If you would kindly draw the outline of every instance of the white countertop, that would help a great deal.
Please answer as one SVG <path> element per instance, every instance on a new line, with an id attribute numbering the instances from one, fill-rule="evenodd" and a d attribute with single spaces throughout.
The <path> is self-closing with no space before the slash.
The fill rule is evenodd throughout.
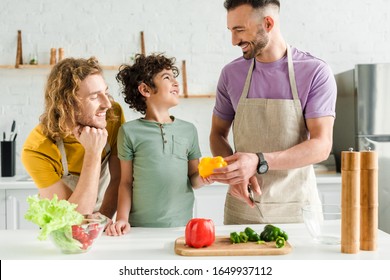
<path id="1" fill-rule="evenodd" d="M 345 254 L 340 252 L 340 245 L 320 245 L 313 242 L 308 233 L 304 224 L 287 224 L 278 226 L 289 234 L 289 242 L 294 249 L 286 255 L 268 256 L 246 256 L 186 257 L 175 254 L 174 249 L 174 241 L 184 235 L 184 227 L 176 228 L 132 228 L 130 233 L 119 237 L 114 237 L 103 235 L 88 252 L 80 254 L 62 254 L 49 240 L 41 241 L 37 239 L 38 230 L 0 230 L 0 260 L 7 260 L 92 260 L 106 259 L 111 260 L 183 260 L 234 259 L 253 260 L 257 259 L 278 260 L 390 260 L 390 235 L 379 230 L 378 235 L 378 245 L 376 251 L 360 251 L 356 254 Z M 216 235 L 228 235 L 233 231 L 244 229 L 247 225 L 216 226 Z M 248 225 L 259 232 L 263 229 L 264 225 Z"/>
<path id="2" fill-rule="evenodd" d="M 35 185 L 31 178 L 27 175 L 15 175 L 17 176 L 9 177 L 0 177 L 0 189 L 8 189 L 12 186 L 12 189 L 32 189 L 37 187 Z"/>

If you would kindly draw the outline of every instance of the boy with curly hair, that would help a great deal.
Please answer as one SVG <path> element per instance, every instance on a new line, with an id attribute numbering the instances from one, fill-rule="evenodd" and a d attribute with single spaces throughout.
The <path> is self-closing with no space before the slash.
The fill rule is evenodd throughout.
<path id="1" fill-rule="evenodd" d="M 122 125 L 118 133 L 118 152 L 121 168 L 121 179 L 118 198 L 118 207 L 116 223 L 110 226 L 106 231 L 108 235 L 121 235 L 130 231 L 130 226 L 143 227 L 170 227 L 183 226 L 192 218 L 194 198 L 193 189 L 211 183 L 206 179 L 202 179 L 198 173 L 198 165 L 201 155 L 196 127 L 191 123 L 176 118 L 169 114 L 169 109 L 179 104 L 179 85 L 176 79 L 179 73 L 174 58 L 168 58 L 161 54 L 154 54 L 146 56 L 140 54 L 136 56 L 134 64 L 122 66 L 116 78 L 121 84 L 125 102 L 133 109 L 143 114 L 144 117 L 130 121 Z"/>

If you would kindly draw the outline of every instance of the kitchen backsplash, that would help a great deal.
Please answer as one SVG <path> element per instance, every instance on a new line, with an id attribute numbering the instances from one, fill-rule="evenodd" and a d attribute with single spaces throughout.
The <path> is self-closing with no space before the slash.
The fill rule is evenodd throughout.
<path id="1" fill-rule="evenodd" d="M 17 30 L 22 30 L 23 59 L 25 63 L 29 61 L 31 53 L 37 53 L 38 64 L 49 64 L 50 48 L 64 48 L 65 56 L 82 57 L 96 56 L 104 65 L 119 65 L 130 60 L 135 53 L 140 52 L 140 31 L 144 32 L 146 53 L 161 52 L 177 58 L 177 64 L 181 71 L 181 61 L 186 60 L 188 90 L 190 95 L 214 94 L 220 71 L 224 65 L 241 54 L 239 47 L 232 47 L 230 33 L 226 27 L 226 13 L 222 1 L 198 0 L 162 0 L 150 1 L 128 0 L 105 1 L 87 0 L 83 1 L 37 0 L 1 0 L 0 19 L 0 65 L 8 65 L 12 67 L 15 63 L 17 40 Z M 386 0 L 340 0 L 317 1 L 314 6 L 312 0 L 281 0 L 281 29 L 288 43 L 327 61 L 336 74 L 353 68 L 355 64 L 362 63 L 390 62 L 390 39 L 388 28 L 390 21 L 390 1 Z M 17 151 L 16 174 L 25 174 L 20 162 L 20 149 L 29 132 L 37 123 L 43 107 L 43 94 L 48 68 L 36 69 L 6 69 L 0 67 L 0 131 L 10 132 L 12 120 L 16 120 L 17 140 Z M 210 155 L 208 141 L 211 124 L 211 115 L 214 102 L 214 98 L 183 98 L 180 105 L 172 110 L 172 114 L 180 118 L 193 122 L 198 129 L 200 146 L 204 155 Z M 119 93 L 115 78 L 116 70 L 105 70 L 105 76 L 112 94 L 124 107 L 128 121 L 138 116 L 127 107 Z M 319 15 L 327 15 L 325 20 Z"/>

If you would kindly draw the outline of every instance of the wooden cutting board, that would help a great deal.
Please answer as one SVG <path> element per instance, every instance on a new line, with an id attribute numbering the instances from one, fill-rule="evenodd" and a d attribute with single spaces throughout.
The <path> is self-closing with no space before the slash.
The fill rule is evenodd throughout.
<path id="1" fill-rule="evenodd" d="M 244 256 L 267 255 L 282 255 L 287 254 L 292 251 L 291 245 L 286 241 L 284 248 L 276 248 L 275 242 L 267 242 L 263 244 L 258 244 L 255 242 L 240 243 L 236 244 L 232 244 L 228 236 L 216 236 L 215 242 L 211 246 L 202 248 L 194 248 L 190 247 L 185 244 L 185 237 L 180 237 L 176 239 L 174 248 L 176 254 L 184 256 Z"/>

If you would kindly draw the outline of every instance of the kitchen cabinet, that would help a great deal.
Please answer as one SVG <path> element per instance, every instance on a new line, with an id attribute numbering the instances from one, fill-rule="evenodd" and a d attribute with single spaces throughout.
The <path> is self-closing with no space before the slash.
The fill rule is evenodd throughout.
<path id="1" fill-rule="evenodd" d="M 28 208 L 28 204 L 25 199 L 30 195 L 37 194 L 37 190 L 35 186 L 32 181 L 28 181 L 20 180 L 17 176 L 12 178 L 1 178 L 0 181 L 0 229 L 7 229 L 11 230 L 22 229 L 35 229 L 38 227 L 36 225 L 24 219 L 24 216 Z"/>
<path id="2" fill-rule="evenodd" d="M 5 218 L 6 213 L 5 208 L 6 208 L 5 201 L 5 190 L 0 190 L 0 218 L 1 216 L 0 223 L 0 230 L 2 230 L 6 228 L 6 216 Z"/>
<path id="3" fill-rule="evenodd" d="M 334 204 L 341 205 L 341 173 L 337 173 L 333 175 L 321 175 L 317 176 L 317 184 L 319 192 L 320 198 L 323 204 Z"/>
<path id="4" fill-rule="evenodd" d="M 33 229 L 37 228 L 37 225 L 25 220 L 24 216 L 28 208 L 28 204 L 25 199 L 30 195 L 34 195 L 38 192 L 36 190 L 28 189 L 17 189 L 13 190 L 7 189 L 5 190 L 6 208 L 6 229 L 14 230 L 19 229 Z"/>
<path id="5" fill-rule="evenodd" d="M 194 217 L 205 218 L 212 219 L 215 225 L 223 225 L 224 207 L 225 199 L 228 188 L 228 185 L 216 183 L 208 186 L 205 186 L 199 189 L 195 190 Z"/>
<path id="6" fill-rule="evenodd" d="M 228 187 L 229 186 L 217 183 L 195 190 L 194 217 L 205 218 L 209 218 L 213 220 L 216 225 L 223 225 L 224 208 L 225 198 Z M 317 175 L 317 184 L 321 201 L 324 204 L 336 204 L 340 205 L 341 199 L 341 174 L 337 173 L 333 174 L 327 174 Z"/>
<path id="7" fill-rule="evenodd" d="M 0 189 L 0 212 L 1 216 L 0 229 L 8 229 L 12 230 L 19 229 L 33 229 L 37 227 L 34 224 L 25 220 L 24 215 L 28 209 L 28 205 L 26 199 L 29 195 L 33 195 L 37 193 L 37 191 L 32 189 Z"/>

